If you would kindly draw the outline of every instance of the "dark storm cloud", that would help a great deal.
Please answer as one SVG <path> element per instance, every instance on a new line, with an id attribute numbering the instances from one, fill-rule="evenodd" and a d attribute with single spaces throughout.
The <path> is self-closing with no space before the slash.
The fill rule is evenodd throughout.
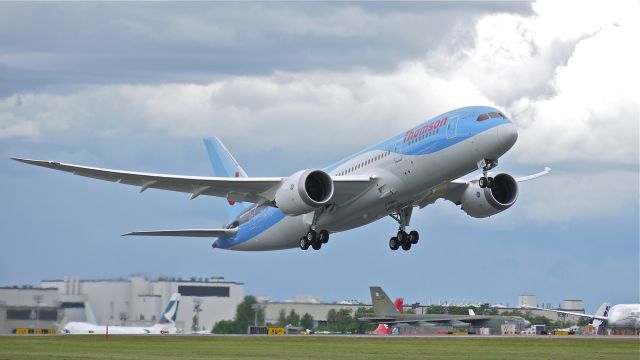
<path id="1" fill-rule="evenodd" d="M 468 37 L 462 35 L 471 31 L 477 17 L 493 12 L 531 13 L 530 3 L 427 2 L 423 3 L 205 3 L 90 3 L 0 3 L 0 96 L 29 91 L 41 91 L 53 86 L 87 84 L 181 82 L 206 82 L 217 76 L 233 74 L 253 75 L 271 73 L 276 70 L 292 71 L 311 70 L 341 70 L 353 68 L 367 68 L 380 71 L 393 69 L 399 62 L 421 58 L 444 43 L 451 47 L 468 45 Z"/>

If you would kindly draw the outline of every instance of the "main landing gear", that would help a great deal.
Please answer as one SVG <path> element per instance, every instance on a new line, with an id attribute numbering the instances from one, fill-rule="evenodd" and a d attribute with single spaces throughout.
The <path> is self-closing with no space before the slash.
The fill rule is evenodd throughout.
<path id="1" fill-rule="evenodd" d="M 299 247 L 303 250 L 307 250 L 311 246 L 315 250 L 319 250 L 323 244 L 327 243 L 329 239 L 329 232 L 326 230 L 322 230 L 318 232 L 314 230 L 309 230 L 306 235 L 300 238 Z"/>
<path id="2" fill-rule="evenodd" d="M 403 250 L 407 251 L 411 249 L 411 246 L 417 244 L 419 240 L 419 233 L 415 230 L 408 233 L 405 230 L 406 226 L 408 226 L 410 218 L 412 213 L 413 207 L 409 206 L 402 209 L 396 213 L 389 215 L 399 223 L 399 230 L 396 236 L 390 238 L 389 242 L 389 246 L 391 250 L 396 250 L 401 247 Z"/>
<path id="3" fill-rule="evenodd" d="M 480 188 L 493 188 L 495 184 L 494 177 L 488 177 L 487 174 L 488 171 L 494 168 L 498 165 L 498 160 L 482 159 L 477 164 L 478 168 L 483 171 L 483 175 L 478 181 Z"/>

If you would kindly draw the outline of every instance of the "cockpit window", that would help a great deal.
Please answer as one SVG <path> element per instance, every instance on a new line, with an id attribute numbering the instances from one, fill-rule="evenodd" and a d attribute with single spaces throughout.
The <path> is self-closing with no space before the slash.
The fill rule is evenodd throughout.
<path id="1" fill-rule="evenodd" d="M 479 115 L 477 119 L 477 121 L 482 121 L 486 120 L 490 118 L 506 118 L 506 116 L 500 112 L 490 112 L 488 113 Z"/>

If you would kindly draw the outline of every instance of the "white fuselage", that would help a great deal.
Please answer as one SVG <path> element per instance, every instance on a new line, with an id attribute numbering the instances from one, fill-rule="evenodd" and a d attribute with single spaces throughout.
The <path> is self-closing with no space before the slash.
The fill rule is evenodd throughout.
<path id="1" fill-rule="evenodd" d="M 174 324 L 161 325 L 157 324 L 149 327 L 119 326 L 104 326 L 81 322 L 70 322 L 64 326 L 64 333 L 71 334 L 106 334 L 108 329 L 108 334 L 175 334 L 177 331 Z"/>

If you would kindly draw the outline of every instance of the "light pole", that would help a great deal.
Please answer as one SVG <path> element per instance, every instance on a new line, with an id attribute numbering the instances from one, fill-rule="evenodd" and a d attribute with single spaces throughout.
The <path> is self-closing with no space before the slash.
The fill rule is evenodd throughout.
<path id="1" fill-rule="evenodd" d="M 254 311 L 254 326 L 257 326 L 257 322 L 258 314 L 259 310 L 264 306 L 258 303 L 254 303 L 256 304 L 252 304 L 252 306 L 251 306 Z"/>
<path id="2" fill-rule="evenodd" d="M 39 294 L 37 294 L 33 296 L 33 298 L 36 304 L 36 329 L 39 328 L 39 307 L 41 302 L 43 298 L 43 295 Z"/>
<path id="3" fill-rule="evenodd" d="M 194 298 L 193 301 L 193 311 L 195 314 L 195 320 L 193 324 L 192 325 L 192 331 L 198 331 L 200 326 L 199 321 L 199 314 L 202 310 L 201 306 L 202 302 L 202 299 L 198 298 Z"/>

